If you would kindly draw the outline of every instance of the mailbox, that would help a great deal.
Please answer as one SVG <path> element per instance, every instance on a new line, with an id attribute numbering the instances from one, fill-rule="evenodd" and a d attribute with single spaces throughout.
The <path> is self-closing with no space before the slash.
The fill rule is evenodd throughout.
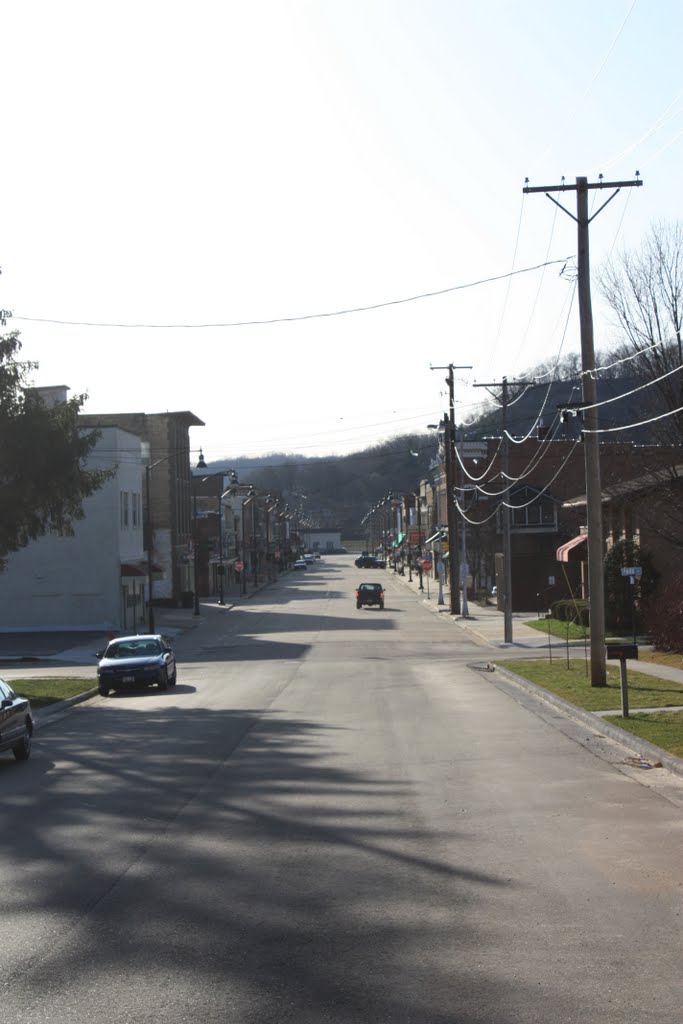
<path id="1" fill-rule="evenodd" d="M 631 643 L 608 643 L 606 646 L 606 655 L 608 660 L 618 660 L 622 661 L 626 659 L 638 659 L 638 645 Z"/>

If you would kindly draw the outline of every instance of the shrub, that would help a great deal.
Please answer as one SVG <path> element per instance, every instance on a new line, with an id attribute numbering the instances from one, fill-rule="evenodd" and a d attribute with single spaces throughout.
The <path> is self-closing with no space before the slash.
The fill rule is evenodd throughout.
<path id="1" fill-rule="evenodd" d="M 560 621 L 573 623 L 587 628 L 589 624 L 589 617 L 588 602 L 583 599 L 568 599 L 564 598 L 553 602 L 551 606 L 551 613 L 554 618 Z"/>
<path id="2" fill-rule="evenodd" d="M 662 587 L 650 604 L 647 619 L 647 624 L 655 649 L 662 652 L 683 653 L 683 572 L 679 572 Z"/>
<path id="3" fill-rule="evenodd" d="M 604 559 L 605 579 L 605 602 L 606 624 L 608 629 L 616 633 L 628 633 L 635 627 L 641 632 L 643 627 L 643 609 L 649 605 L 657 584 L 658 574 L 654 566 L 652 556 L 638 545 L 631 541 L 622 540 L 612 546 Z M 621 567 L 633 567 L 640 566 L 643 571 L 633 585 L 628 578 L 621 575 Z"/>

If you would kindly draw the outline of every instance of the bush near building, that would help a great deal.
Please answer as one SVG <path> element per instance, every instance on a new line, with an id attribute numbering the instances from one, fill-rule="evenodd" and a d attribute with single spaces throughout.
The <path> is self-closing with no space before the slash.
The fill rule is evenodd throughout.
<path id="1" fill-rule="evenodd" d="M 673 577 L 660 589 L 655 600 L 650 604 L 648 616 L 648 628 L 655 649 L 664 652 L 683 653 L 683 571 Z"/>
<path id="2" fill-rule="evenodd" d="M 606 623 L 608 630 L 616 635 L 627 634 L 635 628 L 638 633 L 643 631 L 645 609 L 651 605 L 657 586 L 659 576 L 650 553 L 639 545 L 629 540 L 621 540 L 610 548 L 604 560 L 605 578 L 605 601 Z M 634 585 L 628 577 L 621 574 L 621 569 L 626 567 L 640 567 L 642 571 Z"/>

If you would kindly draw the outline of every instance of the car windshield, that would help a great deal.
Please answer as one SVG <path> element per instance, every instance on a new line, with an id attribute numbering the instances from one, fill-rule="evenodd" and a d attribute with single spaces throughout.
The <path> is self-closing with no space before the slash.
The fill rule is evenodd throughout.
<path id="1" fill-rule="evenodd" d="M 161 654 L 161 646 L 158 640 L 152 639 L 139 641 L 131 640 L 110 643 L 105 652 L 105 658 L 120 659 L 138 657 L 152 657 Z"/>
<path id="2" fill-rule="evenodd" d="M 363 591 L 377 591 L 381 590 L 381 585 L 374 583 L 367 584 L 361 584 L 359 589 Z"/>

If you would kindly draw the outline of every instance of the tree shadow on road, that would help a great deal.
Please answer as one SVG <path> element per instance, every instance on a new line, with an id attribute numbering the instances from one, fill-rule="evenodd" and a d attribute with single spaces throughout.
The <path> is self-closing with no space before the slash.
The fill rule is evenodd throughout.
<path id="1" fill-rule="evenodd" d="M 159 990 L 159 1020 L 248 1023 L 287 1019 L 302 1024 L 418 1021 L 422 1024 L 464 1024 L 475 1020 L 509 1024 L 520 1018 L 506 1008 L 506 981 L 493 970 L 471 973 L 482 939 L 474 910 L 488 891 L 509 889 L 510 882 L 468 861 L 466 838 L 451 830 L 426 832 L 416 811 L 414 786 L 386 770 L 361 770 L 344 754 L 347 730 L 259 709 L 235 711 L 170 708 L 135 710 L 122 703 L 83 707 L 40 737 L 34 760 L 0 777 L 4 790 L 0 818 L 6 881 L 5 935 L 46 926 L 45 934 L 5 967 L 10 1018 L 21 1008 L 31 1020 L 48 1008 L 87 1006 L 89 992 L 106 999 L 108 1022 L 147 1019 L 138 998 L 146 985 Z M 72 1024 L 95 1019 L 71 1009 Z"/>

